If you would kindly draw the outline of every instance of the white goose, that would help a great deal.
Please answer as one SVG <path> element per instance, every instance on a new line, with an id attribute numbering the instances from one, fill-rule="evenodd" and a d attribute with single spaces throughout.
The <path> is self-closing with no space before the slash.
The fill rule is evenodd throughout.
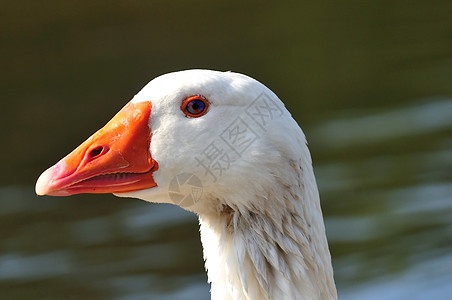
<path id="1" fill-rule="evenodd" d="M 200 229 L 212 299 L 337 299 L 331 262 L 311 159 L 303 132 L 275 94 L 258 81 L 239 73 L 204 70 L 188 70 L 164 75 L 151 81 L 107 124 L 67 156 L 40 176 L 36 185 L 36 194 L 61 196 L 82 193 L 114 193 L 120 196 L 138 198 L 152 202 L 173 203 L 199 215 Z"/>

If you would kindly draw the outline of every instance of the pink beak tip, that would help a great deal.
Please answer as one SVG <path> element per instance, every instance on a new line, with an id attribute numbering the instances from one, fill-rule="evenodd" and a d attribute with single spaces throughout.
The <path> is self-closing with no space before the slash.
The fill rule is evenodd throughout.
<path id="1" fill-rule="evenodd" d="M 52 193 L 52 184 L 56 175 L 58 175 L 59 171 L 59 167 L 58 164 L 56 164 L 45 171 L 40 175 L 36 183 L 35 190 L 36 194 L 41 196 L 46 195 L 56 195 Z"/>

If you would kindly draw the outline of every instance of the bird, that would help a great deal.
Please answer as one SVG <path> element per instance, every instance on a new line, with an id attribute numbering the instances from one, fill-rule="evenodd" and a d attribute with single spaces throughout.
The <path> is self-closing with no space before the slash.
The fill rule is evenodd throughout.
<path id="1" fill-rule="evenodd" d="M 151 202 L 175 204 L 198 215 L 206 270 L 212 299 L 337 299 L 332 265 L 311 157 L 304 133 L 276 94 L 257 80 L 237 72 L 192 69 L 169 73 L 156 77 L 146 85 L 104 126 L 74 150 L 40 175 L 35 188 L 37 195 L 64 196 L 83 193 L 112 193 L 121 197 L 136 198 Z"/>

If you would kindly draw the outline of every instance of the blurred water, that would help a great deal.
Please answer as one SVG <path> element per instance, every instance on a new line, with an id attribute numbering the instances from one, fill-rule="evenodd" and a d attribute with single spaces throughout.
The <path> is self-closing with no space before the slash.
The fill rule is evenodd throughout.
<path id="1" fill-rule="evenodd" d="M 451 1 L 428 3 L 400 1 L 388 2 L 263 3 L 252 1 L 236 3 L 196 1 L 186 2 L 136 1 L 129 3 L 106 1 L 85 4 L 75 1 L 25 2 L 3 2 L 0 22 L 2 103 L 0 141 L 0 295 L 1 299 L 209 299 L 196 217 L 175 206 L 153 204 L 106 195 L 83 195 L 66 198 L 38 197 L 34 195 L 34 182 L 41 172 L 71 150 L 103 124 L 152 77 L 169 71 L 198 67 L 244 72 L 263 81 L 282 98 L 307 135 L 320 191 L 340 299 L 448 299 L 452 293 L 452 61 Z"/>
<path id="2" fill-rule="evenodd" d="M 448 99 L 425 99 L 410 106 L 376 113 L 346 112 L 347 116 L 329 120 L 312 128 L 313 139 L 318 147 L 330 149 L 325 151 L 346 151 L 353 157 L 343 161 L 333 161 L 315 166 L 323 200 L 328 201 L 326 209 L 332 209 L 332 215 L 325 220 L 330 244 L 336 253 L 334 263 L 341 299 L 447 299 L 452 292 L 452 260 L 451 252 L 452 228 L 452 135 L 440 135 L 452 129 L 452 101 Z M 373 147 L 379 149 L 378 144 L 400 144 L 401 153 L 391 150 L 390 154 L 377 150 L 371 157 L 361 158 L 360 147 Z M 406 146 L 416 144 L 409 139 L 430 143 L 431 151 L 416 151 Z"/>
<path id="3" fill-rule="evenodd" d="M 81 214 L 67 214 L 66 210 L 77 211 L 80 207 L 80 199 L 76 201 L 62 202 L 58 199 L 37 200 L 31 187 L 9 187 L 0 189 L 2 228 L 0 267 L 0 290 L 3 297 L 10 299 L 19 297 L 30 298 L 65 298 L 76 290 L 73 296 L 93 298 L 130 298 L 146 296 L 156 296 L 160 299 L 183 299 L 183 295 L 209 295 L 205 276 L 202 271 L 202 257 L 199 242 L 186 234 L 189 230 L 193 236 L 197 236 L 196 217 L 182 210 L 168 205 L 152 206 L 140 201 L 128 201 L 117 207 L 113 213 L 103 211 L 92 217 Z"/>

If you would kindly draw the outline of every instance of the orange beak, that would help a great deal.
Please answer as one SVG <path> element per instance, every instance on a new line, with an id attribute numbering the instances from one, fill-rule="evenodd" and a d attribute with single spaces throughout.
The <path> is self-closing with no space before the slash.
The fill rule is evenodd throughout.
<path id="1" fill-rule="evenodd" d="M 62 196 L 83 193 L 118 193 L 129 192 L 157 186 L 153 178 L 153 172 L 159 168 L 157 162 L 152 159 L 150 152 L 150 145 L 151 135 L 148 123 L 151 111 L 151 102 L 141 102 L 139 103 L 129 103 L 120 111 L 101 129 L 56 164 L 42 173 L 36 184 L 36 194 L 43 195 Z"/>

